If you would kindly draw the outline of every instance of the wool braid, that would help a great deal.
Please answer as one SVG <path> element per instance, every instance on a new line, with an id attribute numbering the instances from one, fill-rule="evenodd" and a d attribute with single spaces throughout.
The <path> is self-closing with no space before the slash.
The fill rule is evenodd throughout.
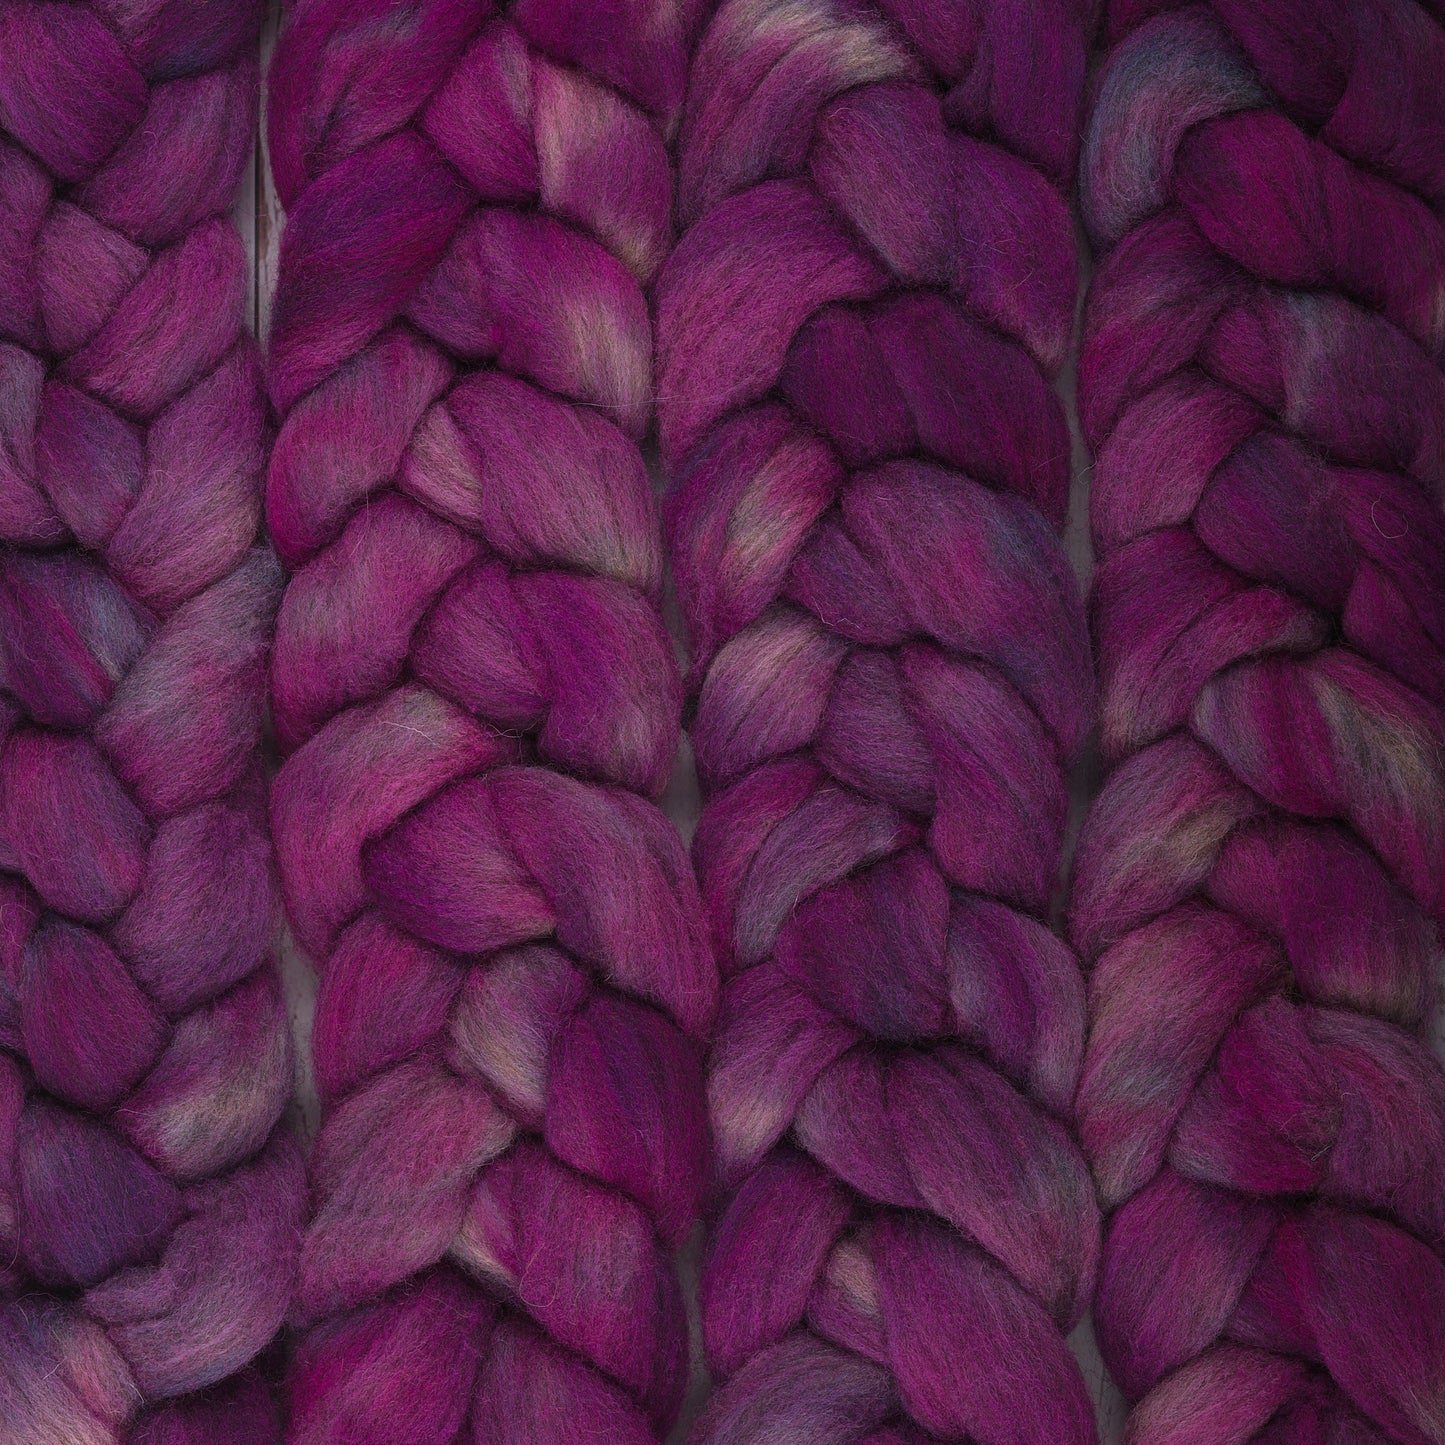
<path id="1" fill-rule="evenodd" d="M 257 542 L 267 435 L 258 353 L 244 326 L 246 259 L 229 211 L 256 136 L 258 4 L 8 0 L 0 8 L 0 1441 L 7 1445 L 257 1445 L 280 1439 L 271 1395 L 248 1366 L 280 1327 L 293 1284 L 306 1185 L 299 1150 L 277 1124 L 292 1086 L 290 1036 L 272 954 L 278 915 L 266 833 L 260 742 L 266 648 L 282 579 L 273 555 Z"/>
<path id="2" fill-rule="evenodd" d="M 1082 835 L 1071 913 L 1076 945 L 1091 964 L 1091 1029 L 1077 1109 L 1109 1222 L 1095 1313 L 1104 1358 L 1135 1407 L 1128 1437 L 1134 1444 L 1338 1441 L 1441 1445 L 1445 1431 L 1445 1075 L 1429 1046 L 1445 895 L 1445 27 L 1437 0 L 1218 0 L 1184 7 L 1118 4 L 1082 163 L 1086 221 L 1103 255 L 1088 304 L 1081 370 L 1083 426 L 1097 457 L 1091 518 L 1101 562 L 1093 602 L 1109 777 Z"/>
<path id="3" fill-rule="evenodd" d="M 1045 922 L 1059 882 L 1069 765 L 1091 723 L 1092 685 L 1083 605 L 1059 538 L 1070 486 L 1068 428 L 1050 383 L 1068 348 L 1076 293 L 1075 243 L 1066 195 L 1074 164 L 1087 17 L 1066 0 L 959 5 L 923 0 L 728 0 L 712 18 L 691 68 L 679 163 L 683 235 L 659 283 L 660 437 L 676 485 L 668 504 L 672 554 L 694 654 L 695 747 L 706 803 L 694 853 L 727 979 L 710 1073 L 710 1107 L 725 1198 L 701 1282 L 704 1340 L 718 1392 L 691 1437 L 699 1445 L 785 1440 L 882 1444 L 1095 1440 L 1094 1408 L 1065 1338 L 1092 1294 L 1099 1224 L 1091 1179 L 1066 1124 L 1083 1046 L 1083 982 L 1074 958 Z"/>
<path id="4" fill-rule="evenodd" d="M 268 510 L 279 551 L 294 571 L 278 619 L 273 688 L 277 733 L 291 753 L 276 783 L 273 819 L 290 922 L 321 973 L 312 1050 L 325 1119 L 312 1165 L 315 1212 L 304 1242 L 295 1321 L 304 1330 L 291 1380 L 292 1445 L 655 1445 L 674 1422 L 688 1378 L 686 1316 L 672 1255 L 700 1212 L 709 1163 L 701 1061 L 718 989 L 704 912 L 682 840 L 652 800 L 668 782 L 678 739 L 682 687 L 661 613 L 661 524 L 641 450 L 654 404 L 649 287 L 672 238 L 667 134 L 681 101 L 687 17 L 659 0 L 520 0 L 504 10 L 470 0 L 313 0 L 298 7 L 273 67 L 269 133 L 286 224 L 270 351 L 270 394 L 284 418 L 269 475 Z"/>
<path id="5" fill-rule="evenodd" d="M 293 1283 L 305 1182 L 296 1145 L 273 1131 L 290 1090 L 289 1032 L 271 956 L 276 917 L 259 762 L 264 653 L 281 581 L 275 559 L 256 544 L 266 433 L 256 347 L 242 330 L 247 267 L 228 212 L 256 130 L 257 7 L 12 3 L 0 7 L 0 1440 L 6 1445 L 149 1445 L 277 1439 L 275 1408 L 248 1365 L 280 1326 Z"/>

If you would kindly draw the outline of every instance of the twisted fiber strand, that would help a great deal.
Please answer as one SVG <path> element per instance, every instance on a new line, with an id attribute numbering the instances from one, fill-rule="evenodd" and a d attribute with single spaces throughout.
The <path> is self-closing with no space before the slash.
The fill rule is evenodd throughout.
<path id="1" fill-rule="evenodd" d="M 701 1054 L 718 991 L 702 905 L 681 840 L 653 802 L 672 771 L 682 684 L 660 613 L 661 529 L 641 450 L 653 407 L 650 284 L 672 238 L 667 135 L 681 99 L 687 15 L 656 0 L 522 0 L 503 10 L 469 0 L 315 0 L 299 7 L 273 68 L 270 131 L 279 190 L 288 210 L 270 356 L 271 396 L 285 417 L 270 470 L 268 508 L 278 547 L 294 571 L 279 617 L 274 673 L 276 728 L 292 754 L 277 780 L 273 814 L 284 887 L 295 932 L 322 972 L 313 1051 L 326 1118 L 313 1163 L 315 1213 L 303 1246 L 296 1320 L 305 1330 L 291 1382 L 293 1442 L 652 1445 L 675 1419 L 688 1375 L 686 1317 L 671 1255 L 697 1216 L 708 1167 Z"/>
<path id="2" fill-rule="evenodd" d="M 1105 254 L 1089 302 L 1080 381 L 1085 428 L 1097 455 L 1092 521 L 1102 562 L 1093 599 L 1110 776 L 1082 837 L 1072 909 L 1074 938 L 1092 965 L 1090 1038 L 1079 1097 L 1080 1133 L 1110 1210 L 1096 1315 L 1104 1357 L 1136 1407 L 1128 1437 L 1138 1445 L 1342 1441 L 1445 1442 L 1445 1075 L 1427 1045 L 1445 905 L 1445 519 L 1445 11 L 1413 0 L 1213 0 L 1209 6 L 1118 5 L 1082 166 L 1087 222 Z"/>
<path id="3" fill-rule="evenodd" d="M 1083 77 L 1083 13 L 1066 0 L 1030 4 L 731 0 L 712 19 L 692 66 L 680 158 L 683 234 L 659 284 L 660 440 L 677 485 L 670 502 L 671 547 L 695 655 L 697 761 L 708 798 L 695 853 L 728 978 L 710 1075 L 711 1111 L 727 1202 L 714 1231 L 701 1294 L 706 1347 L 720 1389 L 692 1437 L 709 1445 L 755 1442 L 1084 1442 L 1096 1439 L 1092 1404 L 1064 1340 L 1092 1294 L 1099 1220 L 1088 1169 L 1066 1126 L 1083 1044 L 1083 983 L 1074 958 L 1044 922 L 1060 875 L 1068 766 L 1091 722 L 1092 688 L 1083 606 L 1059 539 L 1070 484 L 1068 431 L 1050 382 L 1068 348 L 1076 288 L 1074 232 L 1066 200 Z"/>
<path id="4" fill-rule="evenodd" d="M 0 7 L 0 1440 L 7 1445 L 215 1445 L 278 1439 L 273 1402 L 247 1366 L 280 1326 L 293 1284 L 305 1190 L 299 1150 L 275 1128 L 291 1087 L 289 1032 L 271 954 L 276 922 L 259 754 L 265 655 L 281 579 L 274 557 L 257 543 L 266 434 L 258 355 L 243 328 L 245 255 L 227 214 L 256 135 L 258 5 L 6 0 Z"/>

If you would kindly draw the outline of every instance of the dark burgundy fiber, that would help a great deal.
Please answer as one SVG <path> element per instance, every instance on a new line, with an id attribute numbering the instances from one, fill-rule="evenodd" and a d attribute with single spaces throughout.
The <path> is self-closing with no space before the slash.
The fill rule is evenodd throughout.
<path id="1" fill-rule="evenodd" d="M 6 0 L 0 7 L 0 1442 L 10 1445 L 263 1445 L 280 1437 L 271 1395 L 248 1366 L 280 1326 L 293 1286 L 305 1187 L 299 1150 L 274 1129 L 293 1085 L 289 1033 L 271 954 L 277 924 L 259 751 L 265 660 L 281 577 L 273 555 L 256 543 L 267 436 L 256 347 L 243 330 L 246 259 L 228 212 L 256 137 L 258 4 Z"/>
<path id="2" fill-rule="evenodd" d="M 1077 286 L 1074 229 L 1066 198 L 1075 163 L 1087 16 L 1069 1 L 729 0 L 713 16 L 692 65 L 680 150 L 682 236 L 659 283 L 660 441 L 676 485 L 668 507 L 673 559 L 693 649 L 696 753 L 707 800 L 695 852 L 727 979 L 710 1074 L 711 1112 L 726 1199 L 712 1233 L 702 1288 L 703 1332 L 717 1393 L 691 1437 L 698 1445 L 1082 1444 L 1096 1439 L 1093 1404 L 1065 1340 L 1091 1296 L 1099 1234 L 1094 1189 L 1067 1122 L 1083 1043 L 1084 993 L 1077 963 L 1046 922 L 1059 882 L 1068 768 L 1091 724 L 1093 695 L 1083 606 L 1059 538 L 1069 489 L 1069 438 L 1051 382 L 1068 350 Z"/>
<path id="3" fill-rule="evenodd" d="M 669 781 L 678 735 L 682 688 L 661 614 L 661 528 L 641 449 L 654 409 L 650 287 L 671 240 L 672 188 L 666 141 L 681 104 L 687 15 L 661 0 L 520 0 L 504 10 L 472 0 L 311 0 L 297 6 L 271 74 L 270 142 L 287 219 L 270 350 L 270 393 L 284 420 L 270 469 L 268 510 L 278 550 L 294 570 L 279 617 L 272 688 L 278 734 L 290 755 L 275 785 L 273 822 L 291 923 L 321 973 L 313 1052 L 325 1118 L 313 1162 L 314 1213 L 302 1250 L 289 1438 L 303 1445 L 655 1445 L 675 1420 L 688 1378 L 687 1318 L 672 1256 L 699 1214 L 709 1159 L 701 1060 L 718 986 L 700 898 L 681 839 L 653 801 Z"/>
<path id="4" fill-rule="evenodd" d="M 1430 1049 L 1445 908 L 1445 12 L 1435 0 L 1219 0 L 1183 7 L 1135 1 L 1114 6 L 1082 164 L 1086 222 L 1103 255 L 1088 305 L 1081 371 L 1083 425 L 1097 456 L 1091 514 L 1100 564 L 1093 601 L 1109 777 L 1083 833 L 1071 909 L 1074 938 L 1091 965 L 1091 1027 L 1077 1111 L 1109 1221 L 1095 1315 L 1105 1359 L 1135 1406 L 1127 1437 L 1135 1445 L 1441 1444 L 1445 1435 L 1445 1073 Z"/>

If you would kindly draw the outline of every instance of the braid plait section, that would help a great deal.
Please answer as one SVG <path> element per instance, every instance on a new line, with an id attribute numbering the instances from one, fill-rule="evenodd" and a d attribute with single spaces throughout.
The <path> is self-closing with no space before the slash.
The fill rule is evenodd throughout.
<path id="1" fill-rule="evenodd" d="M 299 7 L 277 53 L 269 118 L 276 176 L 288 213 L 271 343 L 271 396 L 284 417 L 269 477 L 268 508 L 279 551 L 294 571 L 280 612 L 272 683 L 278 734 L 291 753 L 275 786 L 273 820 L 288 911 L 298 939 L 321 970 L 313 1049 L 324 1121 L 313 1163 L 314 1216 L 304 1243 L 295 1322 L 304 1329 L 291 1381 L 292 1441 L 341 1445 L 655 1445 L 676 1416 L 688 1375 L 686 1317 L 672 1255 L 700 1211 L 709 1155 L 701 1060 L 718 990 L 703 907 L 681 839 L 652 800 L 667 784 L 677 743 L 682 689 L 661 613 L 661 524 L 640 449 L 652 412 L 651 280 L 671 241 L 672 192 L 665 141 L 680 103 L 687 32 L 680 9 L 654 1 L 521 0 L 504 11 L 467 0 L 319 0 Z"/>
<path id="2" fill-rule="evenodd" d="M 277 1125 L 292 1084 L 289 1032 L 272 953 L 277 922 L 260 754 L 265 658 L 281 580 L 275 558 L 257 542 L 267 436 L 257 348 L 244 331 L 246 259 L 229 211 L 256 137 L 258 4 L 10 0 L 0 6 L 0 1440 L 6 1445 L 159 1445 L 279 1439 L 275 1405 L 250 1364 L 280 1327 L 293 1285 L 306 1186 L 298 1148 Z"/>
<path id="3" fill-rule="evenodd" d="M 1066 199 L 1083 73 L 1083 15 L 1061 0 L 1025 5 L 732 0 L 713 16 L 692 66 L 680 153 L 682 237 L 659 282 L 659 417 L 664 460 L 676 482 L 668 510 L 673 560 L 694 654 L 695 746 L 706 802 L 694 855 L 727 975 L 708 1086 L 724 1196 L 702 1281 L 703 1336 L 718 1392 L 691 1438 L 703 1445 L 778 1439 L 899 1445 L 929 1442 L 1094 1441 L 1094 1410 L 1064 1338 L 1086 1308 L 1094 1278 L 1099 1220 L 1088 1169 L 1066 1126 L 1083 1044 L 1083 984 L 1074 958 L 1045 922 L 1059 879 L 1068 765 L 1090 725 L 1092 686 L 1083 606 L 1059 538 L 1069 487 L 1069 435 L 1050 381 L 1068 348 L 1076 286 L 1074 236 Z"/>
<path id="4" fill-rule="evenodd" d="M 1401 0 L 1214 0 L 1207 6 L 1120 5 L 1086 137 L 1082 184 L 1087 224 L 1103 254 L 1086 311 L 1080 390 L 1085 432 L 1096 455 L 1091 519 L 1100 560 L 1092 608 L 1102 687 L 1102 744 L 1112 770 L 1082 835 L 1071 913 L 1075 942 L 1091 965 L 1091 1030 L 1077 1109 L 1109 1222 L 1095 1314 L 1103 1356 L 1135 1407 L 1131 1442 L 1359 1441 L 1441 1445 L 1445 1428 L 1445 1075 L 1429 1044 L 1445 906 L 1445 34 L 1440 6 Z"/>

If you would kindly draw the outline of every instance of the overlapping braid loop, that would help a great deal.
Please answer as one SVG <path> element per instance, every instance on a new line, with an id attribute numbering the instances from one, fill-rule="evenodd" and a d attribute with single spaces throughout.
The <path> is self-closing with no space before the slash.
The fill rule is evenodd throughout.
<path id="1" fill-rule="evenodd" d="M 702 1287 L 704 1342 L 719 1391 L 692 1436 L 696 1442 L 1083 1442 L 1095 1439 L 1093 1408 L 1064 1336 L 1085 1310 L 1094 1282 L 1098 1218 L 1087 1166 L 1065 1127 L 1083 1044 L 1083 985 L 1075 960 L 1045 923 L 1059 875 L 1068 765 L 1090 724 L 1091 678 L 1083 607 L 1059 539 L 1069 484 L 1069 441 L 1050 381 L 1068 348 L 1077 279 L 1067 200 L 1083 71 L 1085 15 L 1068 0 L 963 4 L 913 0 L 728 0 L 709 24 L 692 67 L 680 155 L 683 235 L 659 283 L 659 413 L 664 456 L 678 483 L 669 504 L 674 563 L 695 657 L 697 759 L 707 797 L 695 856 L 728 976 L 710 1076 L 711 1113 L 727 1201 L 713 1235 Z"/>
<path id="2" fill-rule="evenodd" d="M 276 784 L 273 819 L 291 922 L 322 972 L 313 1051 L 326 1118 L 313 1163 L 315 1215 L 304 1243 L 296 1321 L 305 1328 L 292 1381 L 292 1439 L 299 1444 L 651 1445 L 675 1419 L 688 1372 L 685 1313 L 671 1254 L 698 1213 L 708 1165 L 701 1055 L 718 993 L 704 913 L 681 840 L 649 796 L 666 785 L 676 745 L 682 690 L 660 613 L 661 529 L 641 450 L 654 399 L 648 290 L 672 236 L 667 135 L 682 96 L 687 16 L 658 0 L 520 0 L 503 11 L 469 0 L 314 0 L 299 7 L 273 68 L 270 138 L 288 215 L 271 346 L 271 396 L 284 415 L 267 497 L 278 549 L 295 570 L 279 615 L 273 687 L 278 734 L 293 751 Z"/>
<path id="3" fill-rule="evenodd" d="M 276 1126 L 291 1087 L 289 1036 L 272 955 L 277 918 L 259 757 L 265 657 L 281 579 L 274 557 L 256 544 L 267 436 L 256 346 L 243 332 L 246 259 L 228 212 L 255 139 L 259 5 L 138 0 L 6 0 L 0 7 L 0 1441 L 7 1445 L 173 1445 L 277 1439 L 273 1402 L 247 1366 L 281 1325 L 294 1278 L 305 1185 L 299 1150 Z"/>
<path id="4" fill-rule="evenodd" d="M 1114 767 L 1083 834 L 1072 907 L 1073 934 L 1091 969 L 1091 1031 L 1079 1098 L 1080 1132 L 1110 1210 L 1096 1315 L 1105 1359 L 1136 1407 L 1132 1442 L 1373 1441 L 1441 1445 L 1445 1428 L 1445 1077 L 1426 1040 L 1445 908 L 1445 192 L 1445 11 L 1416 0 L 1212 0 L 1209 5 L 1120 4 L 1085 143 L 1086 222 L 1105 253 L 1089 300 L 1081 374 L 1083 423 L 1096 455 L 1092 522 L 1101 561 L 1093 607 L 1103 689 L 1103 746 Z"/>

